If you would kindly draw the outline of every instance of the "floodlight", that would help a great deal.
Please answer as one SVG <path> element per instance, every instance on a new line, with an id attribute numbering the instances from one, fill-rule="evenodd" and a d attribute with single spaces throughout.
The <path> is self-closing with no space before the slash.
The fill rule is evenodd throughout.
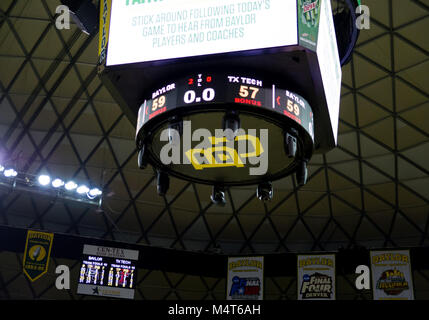
<path id="1" fill-rule="evenodd" d="M 65 189 L 69 191 L 73 190 L 77 188 L 77 184 L 75 182 L 71 181 L 67 182 L 65 185 Z"/>
<path id="2" fill-rule="evenodd" d="M 90 191 L 88 187 L 84 185 L 79 186 L 76 190 L 76 192 L 79 194 L 85 194 L 89 192 Z"/>
<path id="3" fill-rule="evenodd" d="M 94 188 L 90 190 L 87 194 L 87 195 L 89 199 L 93 199 L 97 197 L 98 196 L 102 195 L 102 191 L 101 190 L 97 188 Z"/>
<path id="4" fill-rule="evenodd" d="M 51 180 L 50 176 L 46 175 L 41 175 L 38 177 L 38 181 L 40 185 L 45 186 L 49 185 L 51 181 Z"/>
<path id="5" fill-rule="evenodd" d="M 63 184 L 65 184 L 63 180 L 56 178 L 58 179 L 53 180 L 52 183 L 52 187 L 56 188 L 60 188 L 61 187 L 65 185 Z"/>

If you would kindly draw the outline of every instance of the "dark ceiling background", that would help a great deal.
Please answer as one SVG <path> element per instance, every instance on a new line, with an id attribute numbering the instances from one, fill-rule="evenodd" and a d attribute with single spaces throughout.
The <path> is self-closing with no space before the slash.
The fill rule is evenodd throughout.
<path id="1" fill-rule="evenodd" d="M 309 183 L 298 188 L 293 176 L 276 182 L 273 202 L 263 203 L 255 198 L 255 187 L 228 189 L 226 208 L 214 207 L 209 200 L 210 188 L 173 179 L 167 197 L 157 196 L 153 169 L 138 170 L 134 140 L 134 123 L 130 123 L 97 77 L 98 36 L 86 36 L 73 23 L 70 30 L 56 30 L 55 25 L 57 0 L 0 0 L 0 164 L 16 166 L 19 171 L 33 174 L 46 173 L 83 182 L 89 181 L 104 188 L 105 197 L 101 208 L 51 198 L 0 187 L 0 225 L 21 230 L 28 228 L 45 230 L 66 236 L 75 236 L 207 253 L 213 252 L 231 254 L 329 251 L 360 246 L 368 248 L 429 246 L 429 210 L 429 43 L 427 35 L 429 28 L 429 0 L 364 0 L 371 10 L 371 29 L 362 31 L 351 63 L 344 67 L 338 147 L 325 155 L 317 155 L 311 160 Z M 48 274 L 40 281 L 32 283 L 22 274 L 22 253 L 0 251 L 0 298 L 47 299 L 80 299 L 73 290 L 59 291 L 54 288 L 55 266 L 64 264 L 72 267 L 72 283 L 77 283 L 79 263 L 66 255 L 53 257 Z M 136 299 L 224 299 L 225 282 L 223 278 L 147 269 L 140 271 Z M 266 299 L 295 299 L 296 276 L 273 276 L 266 279 Z M 338 270 L 338 286 L 341 299 L 363 299 L 372 297 L 369 292 L 355 292 L 353 276 Z M 415 269 L 416 298 L 427 298 L 429 273 Z"/>

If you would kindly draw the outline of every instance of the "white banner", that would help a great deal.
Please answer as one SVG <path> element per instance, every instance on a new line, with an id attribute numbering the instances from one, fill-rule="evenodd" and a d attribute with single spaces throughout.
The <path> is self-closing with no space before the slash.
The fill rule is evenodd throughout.
<path id="1" fill-rule="evenodd" d="M 335 258 L 335 254 L 327 254 L 325 255 L 298 255 L 297 264 L 298 281 L 297 282 L 298 300 L 336 300 L 336 281 Z"/>
<path id="2" fill-rule="evenodd" d="M 297 5 L 295 0 L 168 0 L 150 1 L 128 0 L 113 0 L 112 5 L 108 47 L 107 66 L 115 65 L 212 54 L 293 45 L 297 44 Z"/>
<path id="3" fill-rule="evenodd" d="M 370 251 L 373 295 L 374 300 L 414 300 L 413 284 L 411 268 L 410 254 L 408 250 L 394 250 L 390 251 Z"/>
<path id="4" fill-rule="evenodd" d="M 264 257 L 228 257 L 228 264 L 227 287 L 227 300 L 263 300 L 263 289 L 264 267 Z"/>

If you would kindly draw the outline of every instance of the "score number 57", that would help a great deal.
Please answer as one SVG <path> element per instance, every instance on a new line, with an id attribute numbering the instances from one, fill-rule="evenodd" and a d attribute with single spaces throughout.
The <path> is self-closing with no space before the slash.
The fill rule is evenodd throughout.
<path id="1" fill-rule="evenodd" d="M 257 94 L 258 93 L 260 89 L 256 87 L 251 87 L 242 85 L 240 88 L 240 90 L 239 95 L 244 98 L 248 98 L 250 94 L 250 98 L 252 99 L 255 99 Z"/>

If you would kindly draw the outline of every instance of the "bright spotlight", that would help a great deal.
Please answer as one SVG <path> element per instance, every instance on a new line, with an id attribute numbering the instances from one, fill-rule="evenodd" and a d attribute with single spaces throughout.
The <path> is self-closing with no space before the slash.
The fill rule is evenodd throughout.
<path id="1" fill-rule="evenodd" d="M 12 169 L 8 169 L 3 171 L 5 172 L 3 173 L 5 177 L 9 178 L 14 177 L 16 177 L 18 173 L 17 172 L 16 170 Z"/>
<path id="2" fill-rule="evenodd" d="M 89 188 L 87 186 L 83 185 L 79 186 L 76 190 L 76 192 L 79 194 L 85 194 L 89 192 Z"/>
<path id="3" fill-rule="evenodd" d="M 69 191 L 73 190 L 77 188 L 77 184 L 75 182 L 71 181 L 67 182 L 65 185 L 65 189 Z"/>
<path id="4" fill-rule="evenodd" d="M 61 187 L 65 185 L 63 184 L 65 184 L 63 180 L 56 178 L 58 179 L 53 180 L 52 183 L 52 187 L 56 188 L 60 188 Z"/>
<path id="5" fill-rule="evenodd" d="M 0 172 L 3 172 L 5 168 L 3 167 L 5 166 L 0 165 Z"/>
<path id="6" fill-rule="evenodd" d="M 45 186 L 49 185 L 51 181 L 51 178 L 47 175 L 41 175 L 38 177 L 38 181 L 40 185 Z"/>
<path id="7" fill-rule="evenodd" d="M 93 199 L 98 196 L 102 195 L 102 191 L 97 188 L 94 188 L 90 190 L 87 194 L 88 198 Z"/>

